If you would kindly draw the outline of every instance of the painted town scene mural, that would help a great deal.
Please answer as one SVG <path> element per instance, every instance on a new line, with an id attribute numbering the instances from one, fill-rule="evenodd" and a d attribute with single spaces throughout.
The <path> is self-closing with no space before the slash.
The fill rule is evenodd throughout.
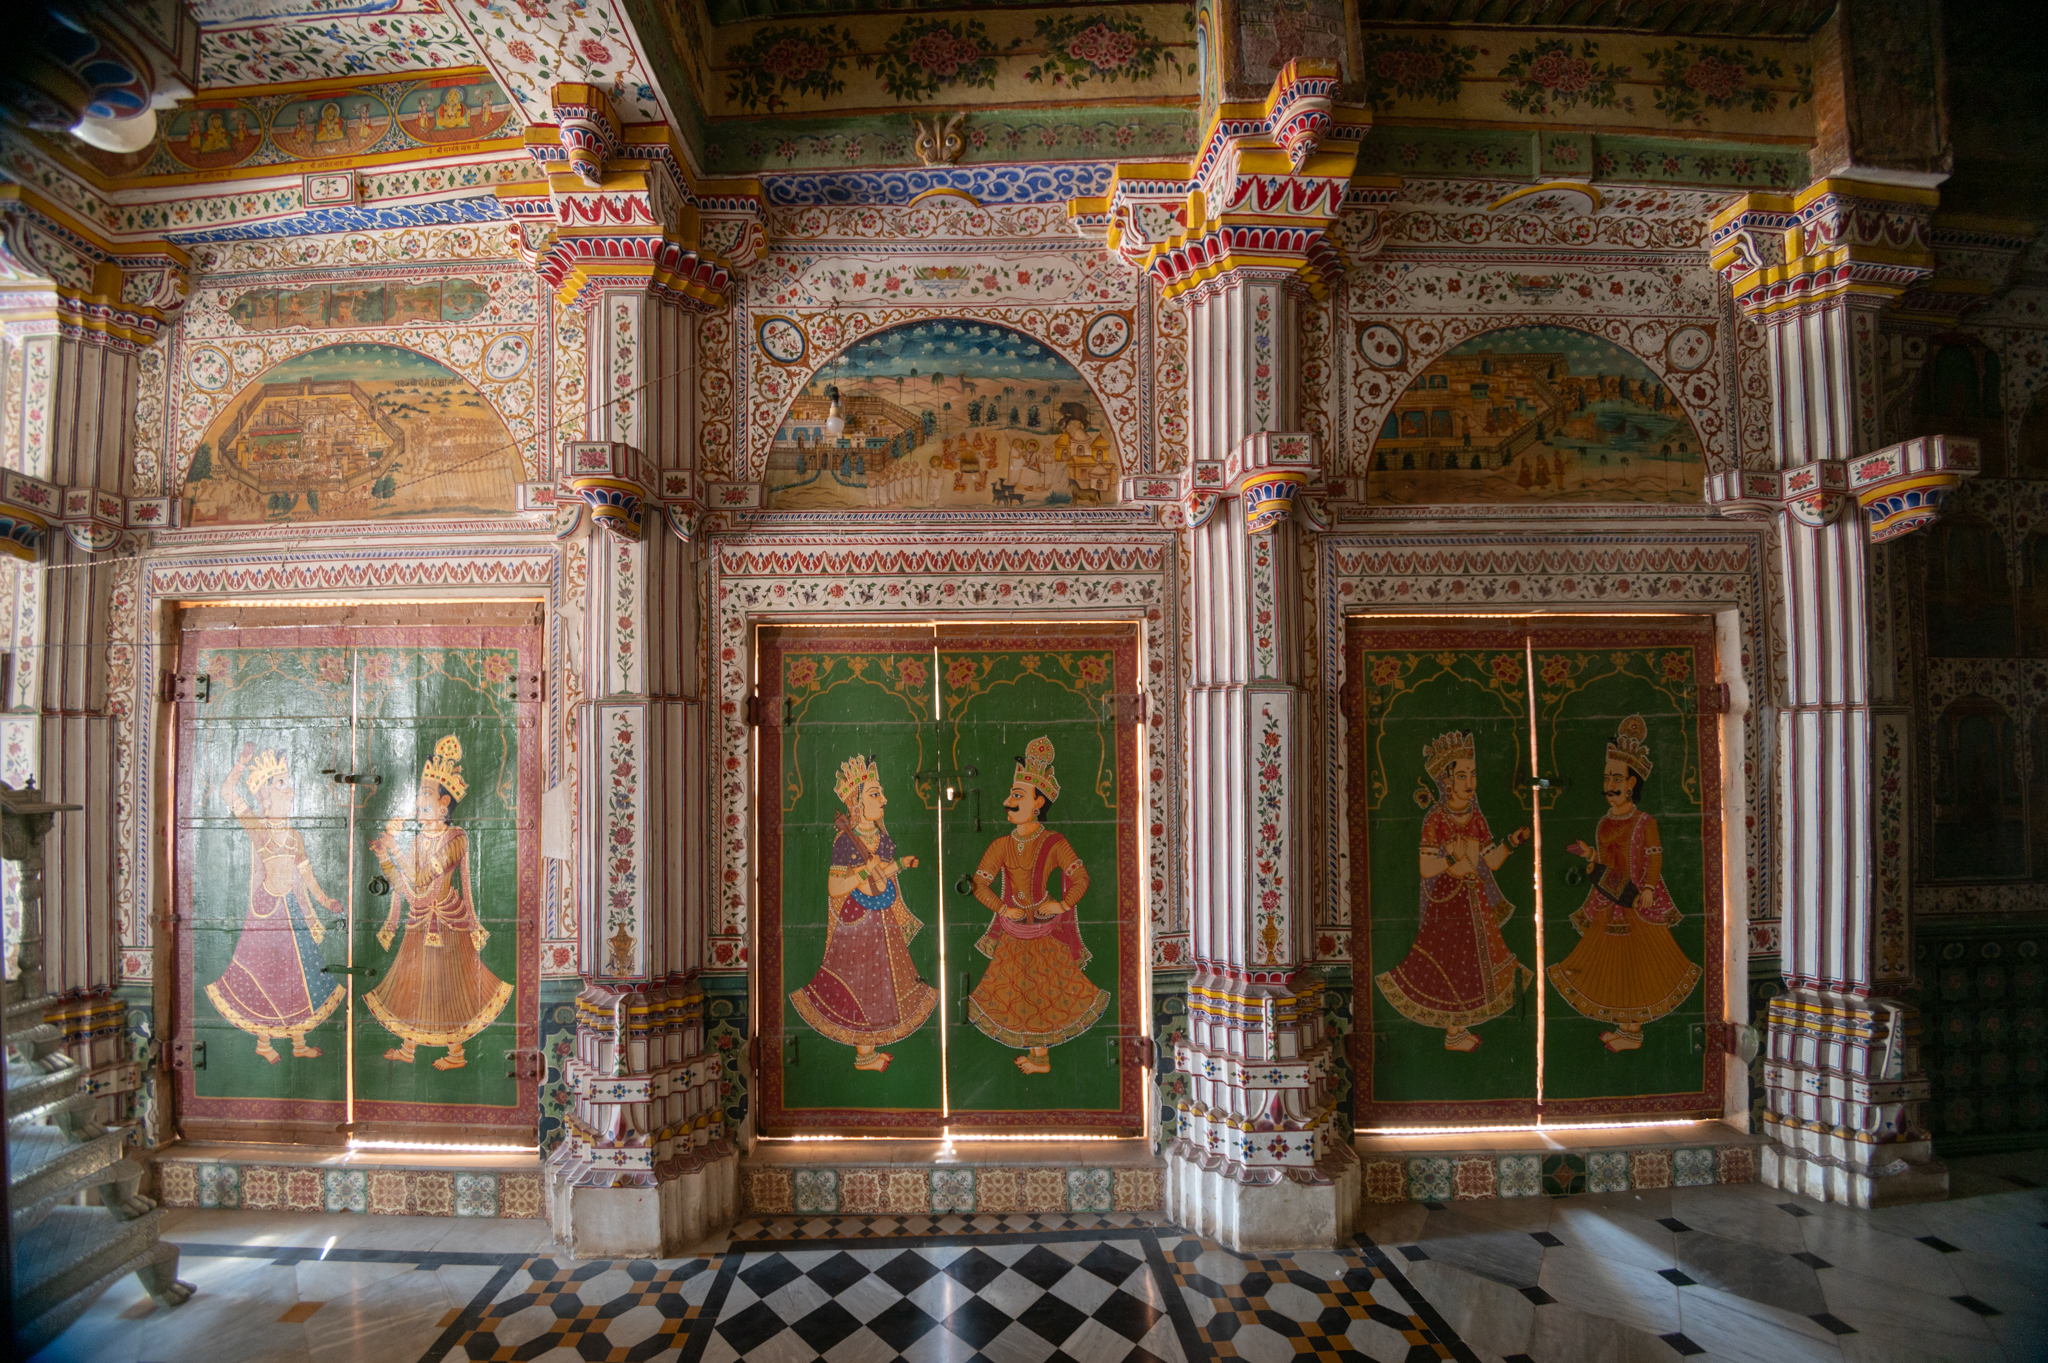
<path id="1" fill-rule="evenodd" d="M 1091 506 L 1114 502 L 1121 469 L 1107 418 L 1089 384 L 1071 364 L 1044 343 L 993 322 L 939 319 L 899 325 L 862 340 L 817 372 L 782 418 L 768 460 L 768 506 L 779 509 Z M 846 426 L 835 436 L 826 427 L 836 390 Z"/>
<path id="2" fill-rule="evenodd" d="M 458 373 L 423 355 L 397 346 L 362 343 L 321 347 L 274 366 L 241 391 L 211 422 L 195 450 L 186 485 L 193 523 L 238 523 L 309 519 L 374 519 L 421 515 L 510 514 L 521 469 L 516 441 L 482 392 Z"/>
<path id="3" fill-rule="evenodd" d="M 1700 439 L 1669 388 L 1639 358 L 1603 339 L 1567 327 L 1531 326 L 1488 332 L 1450 349 L 1415 378 L 1385 418 L 1368 464 L 1368 499 L 1377 503 L 1436 504 L 1567 502 L 1608 503 L 1698 502 L 1704 473 Z"/>

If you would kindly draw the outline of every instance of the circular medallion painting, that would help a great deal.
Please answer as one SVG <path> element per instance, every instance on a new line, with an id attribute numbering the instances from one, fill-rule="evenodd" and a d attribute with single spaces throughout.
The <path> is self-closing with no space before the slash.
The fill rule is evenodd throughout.
<path id="1" fill-rule="evenodd" d="M 1089 358 L 1097 360 L 1108 360 L 1121 353 L 1130 342 L 1132 333 L 1131 322 L 1125 314 L 1112 312 L 1100 315 L 1090 322 L 1084 334 L 1084 349 Z"/>
<path id="2" fill-rule="evenodd" d="M 230 373 L 229 361 L 224 353 L 215 347 L 203 346 L 193 349 L 188 360 L 188 375 L 194 386 L 205 392 L 218 392 L 226 387 Z"/>
<path id="3" fill-rule="evenodd" d="M 529 363 L 531 353 L 530 344 L 526 337 L 514 334 L 501 337 L 491 344 L 484 355 L 483 366 L 486 375 L 494 381 L 505 382 L 517 377 Z"/>
<path id="4" fill-rule="evenodd" d="M 778 364 L 790 365 L 801 362 L 807 352 L 808 344 L 804 331 L 794 322 L 784 317 L 768 317 L 760 322 L 757 333 L 764 354 Z"/>
<path id="5" fill-rule="evenodd" d="M 1369 364 L 1379 368 L 1400 368 L 1405 362 L 1405 344 L 1399 332 L 1383 324 L 1369 324 L 1358 331 L 1358 347 L 1361 357 Z"/>
<path id="6" fill-rule="evenodd" d="M 1685 326 L 1673 333 L 1666 347 L 1666 359 L 1672 369 L 1682 372 L 1693 372 L 1707 363 L 1713 352 L 1713 339 L 1708 331 L 1698 326 Z"/>

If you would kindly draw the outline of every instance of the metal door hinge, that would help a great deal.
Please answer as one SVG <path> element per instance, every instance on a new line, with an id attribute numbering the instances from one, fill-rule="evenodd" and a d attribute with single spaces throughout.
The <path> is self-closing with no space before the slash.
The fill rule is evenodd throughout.
<path id="1" fill-rule="evenodd" d="M 765 727 L 776 728 L 788 726 L 789 721 L 787 696 L 754 694 L 746 697 L 745 710 L 746 723 L 751 727 Z"/>
<path id="2" fill-rule="evenodd" d="M 1117 724 L 1146 724 L 1148 719 L 1147 697 L 1144 692 L 1114 694 L 1105 698 L 1105 707 L 1110 718 Z"/>
<path id="3" fill-rule="evenodd" d="M 181 674 L 165 673 L 164 700 L 170 703 L 206 703 L 210 698 L 210 675 L 205 673 Z"/>
<path id="4" fill-rule="evenodd" d="M 206 1044 L 204 1040 L 173 1040 L 169 1053 L 171 1070 L 194 1071 L 206 1069 Z"/>
<path id="5" fill-rule="evenodd" d="M 1730 688 L 1727 683 L 1702 683 L 1699 687 L 1698 707 L 1701 714 L 1727 714 L 1731 707 L 1731 697 Z"/>
<path id="6" fill-rule="evenodd" d="M 1157 1061 L 1157 1053 L 1155 1043 L 1151 1037 L 1140 1036 L 1123 1038 L 1127 1044 L 1126 1053 L 1124 1058 L 1126 1065 L 1146 1069 L 1155 1069 Z"/>
<path id="7" fill-rule="evenodd" d="M 513 674 L 509 680 L 511 691 L 511 698 L 517 703 L 537 703 L 543 700 L 545 688 L 544 674 L 539 672 Z"/>
<path id="8" fill-rule="evenodd" d="M 537 1048 L 516 1048 L 505 1053 L 512 1064 L 512 1069 L 508 1071 L 506 1076 L 521 1081 L 531 1080 L 537 1083 L 543 1081 L 545 1068 L 542 1052 Z"/>

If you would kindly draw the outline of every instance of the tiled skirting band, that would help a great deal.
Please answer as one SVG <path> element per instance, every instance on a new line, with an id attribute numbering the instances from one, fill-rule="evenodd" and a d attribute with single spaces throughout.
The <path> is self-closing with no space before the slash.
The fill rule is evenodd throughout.
<path id="1" fill-rule="evenodd" d="M 1756 1182 L 1759 1147 L 1745 1144 L 1680 1148 L 1666 1147 L 1547 1153 L 1476 1153 L 1409 1155 L 1378 1153 L 1364 1155 L 1364 1200 L 1374 1203 L 1436 1202 L 1598 1193 Z"/>
<path id="2" fill-rule="evenodd" d="M 1129 1168 L 977 1166 L 917 1167 L 846 1167 L 743 1165 L 740 1172 L 742 1212 L 749 1215 L 898 1215 L 1039 1213 L 1086 1214 L 1159 1211 L 1162 1205 L 1162 1169 L 1153 1166 Z"/>
<path id="3" fill-rule="evenodd" d="M 211 1162 L 168 1159 L 157 1162 L 158 1200 L 167 1207 L 471 1217 L 535 1218 L 543 1216 L 539 1173 L 465 1172 L 445 1169 L 355 1168 L 350 1169 Z"/>

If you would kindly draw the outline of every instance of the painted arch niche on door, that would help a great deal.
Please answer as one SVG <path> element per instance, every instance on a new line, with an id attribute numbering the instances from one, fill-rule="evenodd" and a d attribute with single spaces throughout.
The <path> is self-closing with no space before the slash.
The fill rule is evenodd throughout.
<path id="1" fill-rule="evenodd" d="M 1142 1034 L 1138 728 L 1117 702 L 1137 692 L 1136 625 L 1086 623 L 1057 626 L 762 627 L 759 638 L 762 797 L 758 807 L 763 1132 L 930 1134 L 941 1128 L 1139 1133 L 1142 1074 L 1129 1043 Z"/>
<path id="2" fill-rule="evenodd" d="M 1358 972 L 1355 1114 L 1361 1127 L 1544 1119 L 1719 1115 L 1724 1063 L 1713 1041 L 1722 1020 L 1723 897 L 1719 726 L 1701 703 L 1717 674 L 1712 622 L 1664 617 L 1611 622 L 1579 620 L 1352 622 L 1347 637 L 1350 846 L 1355 865 L 1354 954 Z"/>

